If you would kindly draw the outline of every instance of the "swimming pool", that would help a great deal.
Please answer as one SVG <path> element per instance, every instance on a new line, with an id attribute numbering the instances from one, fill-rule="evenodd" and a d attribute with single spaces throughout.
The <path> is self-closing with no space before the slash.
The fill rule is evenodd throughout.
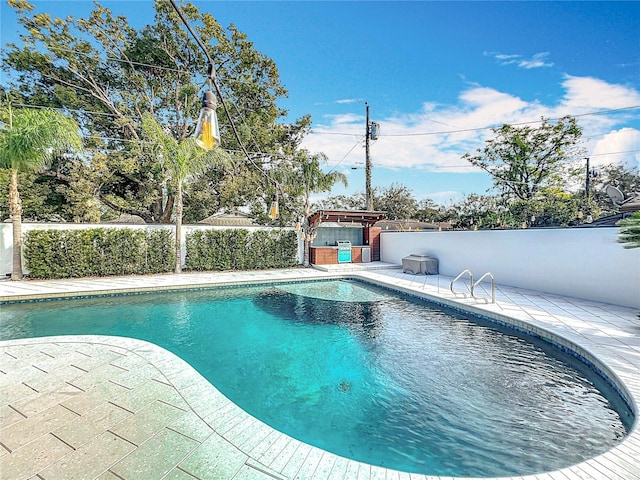
<path id="1" fill-rule="evenodd" d="M 349 282 L 298 284 L 172 294 L 119 297 L 3 307 L 3 334 L 12 337 L 77 333 L 93 333 L 130 336 L 152 341 L 182 356 L 239 405 L 262 420 L 306 442 L 352 458 L 392 468 L 445 475 L 503 475 L 546 470 L 576 462 L 607 449 L 624 435 L 625 410 L 616 404 L 615 392 L 598 393 L 590 374 L 565 364 L 570 359 L 544 354 L 547 344 L 532 344 L 483 322 L 474 323 L 455 313 L 448 319 L 425 303 L 395 297 L 388 292 Z M 536 425 L 540 416 L 554 424 L 550 435 L 544 436 L 547 426 Z M 61 318 L 51 325 L 52 306 Z M 511 428 L 497 433 L 497 427 Z"/>

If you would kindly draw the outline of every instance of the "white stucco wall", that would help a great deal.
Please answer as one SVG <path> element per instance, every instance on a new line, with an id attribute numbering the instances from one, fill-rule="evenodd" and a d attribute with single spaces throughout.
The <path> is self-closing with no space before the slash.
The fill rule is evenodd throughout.
<path id="1" fill-rule="evenodd" d="M 381 232 L 381 261 L 399 264 L 404 256 L 411 254 L 427 254 L 437 257 L 441 274 L 455 276 L 466 269 L 471 269 L 475 279 L 490 271 L 498 284 L 640 308 L 640 248 L 626 249 L 617 241 L 618 228 L 600 228 L 529 229 L 523 230 L 487 231 L 401 232 Z"/>
<path id="2" fill-rule="evenodd" d="M 492 231 L 396 232 L 381 232 L 381 261 L 400 264 L 403 257 L 413 253 L 433 255 L 439 259 L 440 274 L 453 276 L 469 268 L 477 279 L 486 272 L 491 272 L 499 284 L 621 305 L 640 308 L 640 249 L 625 249 L 617 240 L 618 228 L 569 228 L 565 229 L 536 229 Z M 33 229 L 126 228 L 165 228 L 174 230 L 174 225 L 60 224 L 24 223 L 23 232 Z M 0 224 L 0 276 L 10 275 L 12 263 L 12 224 Z M 186 224 L 183 228 L 183 265 L 185 252 L 184 235 L 197 229 L 228 228 Z M 299 259 L 302 263 L 302 242 L 299 242 Z M 240 227 L 252 229 L 265 227 Z"/>
<path id="3" fill-rule="evenodd" d="M 99 228 L 119 228 L 142 229 L 167 229 L 174 233 L 176 225 L 148 225 L 116 224 L 83 224 L 61 223 L 23 223 L 22 228 L 23 236 L 28 230 L 38 229 L 65 230 Z M 12 267 L 13 239 L 12 241 L 12 225 L 9 223 L 0 223 L 0 276 L 3 277 L 11 273 Z M 239 227 L 221 226 L 222 227 L 203 225 L 183 225 L 181 230 L 182 242 L 182 265 L 185 266 L 186 246 L 186 235 L 194 231 L 201 230 L 238 228 L 250 230 L 271 230 L 271 227 L 259 227 L 243 226 Z M 298 241 L 298 258 L 301 264 L 303 256 L 302 242 Z M 28 269 L 24 268 L 24 273 L 28 273 Z"/>

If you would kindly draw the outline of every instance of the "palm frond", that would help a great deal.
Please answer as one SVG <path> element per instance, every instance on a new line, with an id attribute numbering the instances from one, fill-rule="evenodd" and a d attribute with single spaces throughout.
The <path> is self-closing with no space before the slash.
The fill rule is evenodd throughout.
<path id="1" fill-rule="evenodd" d="M 9 121 L 3 124 L 0 133 L 0 165 L 4 168 L 9 168 L 21 171 L 38 170 L 48 165 L 55 156 L 70 150 L 81 150 L 82 140 L 79 134 L 79 128 L 75 122 L 58 112 L 51 110 L 19 109 L 12 112 Z"/>

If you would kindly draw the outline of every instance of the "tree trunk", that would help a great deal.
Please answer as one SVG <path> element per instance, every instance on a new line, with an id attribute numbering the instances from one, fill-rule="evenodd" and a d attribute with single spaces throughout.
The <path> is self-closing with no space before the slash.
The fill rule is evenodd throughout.
<path id="1" fill-rule="evenodd" d="M 303 242 L 303 247 L 304 251 L 303 256 L 303 265 L 304 267 L 308 267 L 310 263 L 310 244 L 309 240 L 307 240 L 305 235 L 305 238 Z M 306 229 L 302 231 L 304 232 Z"/>
<path id="2" fill-rule="evenodd" d="M 163 211 L 161 209 L 161 214 L 157 222 L 163 224 L 169 223 L 173 212 L 174 201 L 177 199 L 172 195 L 167 196 L 166 206 Z M 182 205 L 182 200 L 180 199 L 180 202 Z M 182 197 L 181 192 L 180 194 L 180 198 Z M 182 191 L 180 187 L 180 191 Z"/>
<path id="3" fill-rule="evenodd" d="M 181 231 L 183 211 L 182 194 L 182 185 L 179 180 L 177 188 L 176 204 L 175 235 L 175 242 L 176 240 L 175 249 L 176 258 L 175 261 L 175 273 L 179 275 L 182 271 L 181 264 Z"/>
<path id="4" fill-rule="evenodd" d="M 17 169 L 11 169 L 10 177 L 9 196 L 9 204 L 10 216 L 12 221 L 13 231 L 13 263 L 11 276 L 11 280 L 20 280 L 23 278 L 22 263 L 22 209 L 18 189 Z"/>
<path id="5" fill-rule="evenodd" d="M 304 238 L 303 243 L 303 266 L 308 267 L 310 263 L 310 246 L 311 240 L 307 237 L 310 233 L 310 226 L 308 222 L 309 213 L 310 205 L 310 193 L 307 189 L 305 196 L 304 215 L 302 226 L 302 230 Z"/>

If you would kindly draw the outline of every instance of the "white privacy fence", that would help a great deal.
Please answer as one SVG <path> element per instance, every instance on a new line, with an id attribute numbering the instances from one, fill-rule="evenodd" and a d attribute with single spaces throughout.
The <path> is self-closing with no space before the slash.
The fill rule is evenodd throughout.
<path id="1" fill-rule="evenodd" d="M 440 274 L 455 276 L 469 268 L 477 279 L 487 271 L 493 274 L 498 284 L 632 307 L 640 307 L 640 248 L 624 249 L 622 244 L 617 243 L 618 228 L 573 228 L 476 231 L 410 232 L 381 232 L 381 261 L 400 264 L 403 257 L 412 254 L 427 254 L 438 258 Z"/>
<path id="2" fill-rule="evenodd" d="M 381 232 L 381 261 L 400 264 L 403 257 L 412 254 L 427 254 L 438 258 L 440 273 L 452 277 L 469 268 L 477 279 L 486 272 L 492 272 L 498 285 L 505 285 L 626 306 L 640 308 L 640 248 L 626 249 L 617 241 L 618 229 L 613 228 L 584 228 L 425 232 Z M 23 233 L 32 229 L 75 229 L 98 228 L 166 229 L 175 230 L 172 225 L 57 224 L 23 223 Z M 12 271 L 12 228 L 10 223 L 0 224 L 0 275 L 4 277 Z M 186 250 L 184 240 L 187 234 L 197 230 L 235 228 L 198 225 L 184 225 L 183 230 L 183 264 Z M 300 264 L 302 262 L 302 241 L 298 247 Z M 266 227 L 236 227 L 250 230 L 261 229 Z"/>

